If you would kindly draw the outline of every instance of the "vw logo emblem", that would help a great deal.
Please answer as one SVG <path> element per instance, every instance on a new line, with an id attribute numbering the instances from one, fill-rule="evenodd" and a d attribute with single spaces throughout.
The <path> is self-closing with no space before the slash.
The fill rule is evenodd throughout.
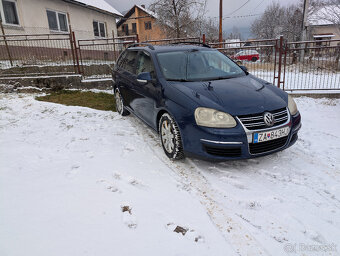
<path id="1" fill-rule="evenodd" d="M 264 118 L 264 123 L 269 127 L 273 126 L 275 122 L 275 118 L 274 118 L 273 114 L 272 114 L 268 112 L 266 112 L 265 114 L 264 112 L 263 120 Z"/>

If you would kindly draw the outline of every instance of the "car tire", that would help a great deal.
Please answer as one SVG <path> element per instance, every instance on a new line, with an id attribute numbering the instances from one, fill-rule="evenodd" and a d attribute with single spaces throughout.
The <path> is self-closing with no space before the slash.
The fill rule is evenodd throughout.
<path id="1" fill-rule="evenodd" d="M 119 114 L 123 116 L 126 116 L 130 114 L 129 111 L 126 110 L 124 104 L 124 102 L 119 90 L 116 87 L 115 92 L 114 96 L 115 94 L 116 109 Z"/>
<path id="2" fill-rule="evenodd" d="M 177 160 L 184 159 L 185 157 L 183 149 L 180 131 L 174 119 L 168 113 L 164 113 L 161 117 L 159 123 L 159 132 L 162 145 L 163 149 L 165 153 L 170 159 Z"/>
<path id="3" fill-rule="evenodd" d="M 252 62 L 256 62 L 258 59 L 259 58 L 253 57 L 251 59 Z"/>

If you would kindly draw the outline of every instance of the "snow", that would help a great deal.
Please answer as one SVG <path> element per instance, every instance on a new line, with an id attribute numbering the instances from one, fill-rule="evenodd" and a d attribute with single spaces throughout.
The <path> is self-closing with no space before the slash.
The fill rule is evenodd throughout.
<path id="1" fill-rule="evenodd" d="M 146 13 L 155 18 L 157 18 L 157 14 L 154 12 L 148 9 L 147 9 L 140 5 L 136 5 L 137 7 Z"/>
<path id="2" fill-rule="evenodd" d="M 332 25 L 335 23 L 331 21 L 338 21 L 339 19 L 340 9 L 340 5 L 328 5 L 321 7 L 314 10 L 312 8 L 308 18 L 308 24 L 313 26 Z M 324 18 L 327 17 L 327 19 Z"/>
<path id="3" fill-rule="evenodd" d="M 79 2 L 84 4 L 87 5 L 103 10 L 120 16 L 124 16 L 112 6 L 109 4 L 104 0 L 74 0 L 75 2 Z"/>
<path id="4" fill-rule="evenodd" d="M 0 94 L 0 255 L 33 255 L 37 256 L 84 255 L 295 255 L 338 255 L 340 240 L 340 138 L 338 130 L 340 123 L 340 99 L 314 99 L 303 97 L 296 99 L 301 113 L 303 125 L 298 142 L 292 147 L 282 152 L 251 160 L 214 163 L 191 159 L 172 163 L 163 153 L 157 135 L 133 116 L 121 117 L 116 113 L 35 101 L 33 94 Z M 309 246 L 309 251 L 301 245 Z"/>

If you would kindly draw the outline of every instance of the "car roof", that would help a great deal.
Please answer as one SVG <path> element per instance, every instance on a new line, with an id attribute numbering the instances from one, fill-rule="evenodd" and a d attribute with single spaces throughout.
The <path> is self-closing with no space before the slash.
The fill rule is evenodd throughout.
<path id="1" fill-rule="evenodd" d="M 154 50 L 149 48 L 151 47 L 147 46 L 136 46 L 130 47 L 127 49 L 136 50 L 145 50 L 152 53 L 165 52 L 178 51 L 185 50 L 183 51 L 192 50 L 214 50 L 214 49 L 207 47 L 198 45 L 182 44 L 172 44 L 167 45 L 153 45 Z"/>

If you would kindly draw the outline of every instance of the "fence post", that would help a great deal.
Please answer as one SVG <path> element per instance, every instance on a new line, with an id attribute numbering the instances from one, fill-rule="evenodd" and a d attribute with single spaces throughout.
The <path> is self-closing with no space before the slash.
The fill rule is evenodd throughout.
<path id="1" fill-rule="evenodd" d="M 278 76 L 277 87 L 280 88 L 281 80 L 282 63 L 282 56 L 283 48 L 282 50 L 283 46 L 283 37 L 281 34 L 279 41 L 280 39 L 279 44 L 279 58 L 278 63 L 279 61 L 278 66 Z"/>
<path id="2" fill-rule="evenodd" d="M 283 71 L 283 75 L 282 88 L 284 91 L 285 87 L 286 73 L 287 60 L 287 56 L 288 46 L 287 40 L 285 40 L 284 45 L 284 57 L 283 66 L 284 64 Z"/>
<path id="3" fill-rule="evenodd" d="M 69 27 L 69 31 L 70 43 L 72 56 L 74 67 L 74 72 L 76 73 L 77 71 L 75 59 L 74 44 L 73 45 L 72 29 L 70 24 Z"/>
<path id="4" fill-rule="evenodd" d="M 3 36 L 3 37 L 5 44 L 5 45 L 8 55 L 11 66 L 12 67 L 13 67 L 13 63 L 9 48 L 6 38 L 5 32 L 3 27 L 2 20 L 0 17 L 0 24 Z"/>
<path id="5" fill-rule="evenodd" d="M 204 33 L 202 37 L 203 44 L 207 43 L 206 42 L 206 37 Z"/>
<path id="6" fill-rule="evenodd" d="M 79 62 L 79 59 L 77 49 L 76 40 L 74 31 L 72 31 L 72 35 L 74 44 L 75 53 L 76 63 L 78 71 L 78 74 L 82 74 L 81 73 Z"/>
<path id="7" fill-rule="evenodd" d="M 115 39 L 114 30 L 112 30 L 113 44 L 114 56 L 114 60 L 116 63 L 117 58 L 116 54 Z"/>

